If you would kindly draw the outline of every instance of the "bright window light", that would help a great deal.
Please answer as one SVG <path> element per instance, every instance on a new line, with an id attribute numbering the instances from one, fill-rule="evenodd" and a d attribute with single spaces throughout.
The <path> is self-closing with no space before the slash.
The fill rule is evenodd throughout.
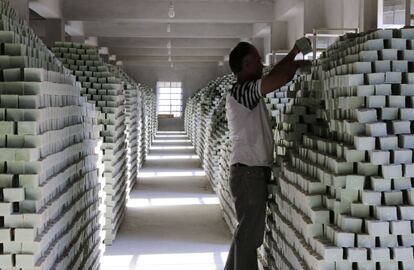
<path id="1" fill-rule="evenodd" d="M 118 255 L 114 256 L 103 256 L 101 259 L 101 263 L 105 270 L 125 269 L 129 269 L 131 262 L 133 258 L 133 255 Z"/>
<path id="2" fill-rule="evenodd" d="M 219 199 L 215 196 L 213 197 L 203 197 L 197 198 L 199 197 L 179 198 L 142 198 L 134 199 L 132 198 L 128 200 L 127 207 L 136 208 L 142 208 L 158 206 L 172 206 L 195 205 L 219 205 Z"/>
<path id="3" fill-rule="evenodd" d="M 187 137 L 187 135 L 155 135 L 156 138 L 183 138 Z"/>
<path id="4" fill-rule="evenodd" d="M 194 149 L 194 146 L 151 146 L 150 149 L 153 150 L 173 150 L 190 149 Z"/>
<path id="5" fill-rule="evenodd" d="M 201 205 L 200 200 L 197 198 L 157 198 L 159 199 L 153 198 L 155 199 L 151 199 L 151 204 L 154 206 L 170 206 L 189 205 Z"/>
<path id="6" fill-rule="evenodd" d="M 405 12 L 406 5 L 405 0 L 378 0 L 378 13 L 377 20 L 378 28 L 382 28 L 386 29 L 393 28 L 400 28 L 404 27 L 405 21 L 405 15 L 412 12 Z"/>
<path id="7" fill-rule="evenodd" d="M 196 270 L 219 270 L 223 269 L 226 260 L 229 252 L 218 252 L 182 253 L 156 254 L 119 255 L 103 255 L 101 270 L 105 270 Z"/>
<path id="8" fill-rule="evenodd" d="M 157 111 L 159 115 L 170 115 L 174 117 L 182 117 L 183 98 L 182 87 L 182 82 L 157 82 L 157 96 L 158 102 Z"/>
<path id="9" fill-rule="evenodd" d="M 210 264 L 211 265 L 215 265 L 214 253 L 209 252 L 207 253 L 188 253 L 166 254 L 158 254 L 140 255 L 137 261 L 137 266 L 155 265 L 188 266 L 192 265 L 194 268 L 192 269 L 198 269 L 200 268 L 194 266 Z"/>
<path id="10" fill-rule="evenodd" d="M 159 172 L 139 172 L 138 175 L 139 178 L 143 178 L 160 177 L 177 177 L 196 176 L 204 176 L 206 175 L 204 171 L 202 170 L 198 170 L 200 171 L 185 171 L 179 172 L 175 171 Z"/>
<path id="11" fill-rule="evenodd" d="M 187 132 L 183 131 L 157 131 L 157 134 L 184 134 Z"/>
<path id="12" fill-rule="evenodd" d="M 221 252 L 220 254 L 222 262 L 223 262 L 223 264 L 227 261 L 228 255 L 229 252 Z"/>
<path id="13" fill-rule="evenodd" d="M 218 197 L 203 197 L 202 199 L 201 197 L 201 202 L 202 200 L 203 204 L 210 205 L 218 205 L 220 204 L 219 199 Z"/>
<path id="14" fill-rule="evenodd" d="M 154 141 L 153 139 L 153 143 L 187 143 L 192 141 L 190 140 L 179 140 L 181 139 L 173 140 L 159 140 L 155 139 Z"/>
<path id="15" fill-rule="evenodd" d="M 198 159 L 200 158 L 196 155 L 150 155 L 145 159 L 150 160 L 171 160 L 176 159 L 180 160 L 189 159 Z"/>
<path id="16" fill-rule="evenodd" d="M 129 199 L 127 203 L 127 207 L 138 208 L 147 207 L 151 206 L 150 200 L 148 199 L 131 199 L 133 198 Z"/>

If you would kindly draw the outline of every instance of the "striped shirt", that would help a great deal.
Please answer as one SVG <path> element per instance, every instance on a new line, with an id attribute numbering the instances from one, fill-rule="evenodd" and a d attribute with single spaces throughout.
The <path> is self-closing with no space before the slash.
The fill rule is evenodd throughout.
<path id="1" fill-rule="evenodd" d="M 235 83 L 230 91 L 231 96 L 239 103 L 251 110 L 253 110 L 259 103 L 261 96 L 262 98 L 261 91 L 261 79 L 253 81 L 249 81 L 242 83 Z"/>

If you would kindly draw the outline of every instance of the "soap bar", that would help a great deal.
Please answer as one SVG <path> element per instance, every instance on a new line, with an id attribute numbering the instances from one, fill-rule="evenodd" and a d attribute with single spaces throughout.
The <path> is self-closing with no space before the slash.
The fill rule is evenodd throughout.
<path id="1" fill-rule="evenodd" d="M 384 248 L 378 247 L 376 248 L 371 248 L 370 251 L 370 256 L 372 261 L 378 262 L 389 261 L 390 259 L 390 251 L 388 248 Z"/>
<path id="2" fill-rule="evenodd" d="M 402 82 L 402 73 L 400 72 L 386 72 L 385 77 L 385 83 L 392 84 L 401 84 Z"/>
<path id="3" fill-rule="evenodd" d="M 397 150 L 392 150 L 393 162 L 395 164 L 410 164 L 413 162 L 412 158 L 413 154 L 411 149 L 395 149 Z"/>
<path id="4" fill-rule="evenodd" d="M 376 206 L 375 209 L 375 217 L 379 220 L 384 221 L 397 220 L 397 208 L 394 206 Z"/>
<path id="5" fill-rule="evenodd" d="M 375 148 L 375 137 L 369 137 L 355 136 L 354 139 L 354 145 L 357 150 L 374 150 Z"/>
<path id="6" fill-rule="evenodd" d="M 380 96 L 388 96 L 392 94 L 392 86 L 389 84 L 381 84 L 379 85 L 375 85 L 375 95 Z"/>
<path id="7" fill-rule="evenodd" d="M 380 149 L 383 150 L 393 150 L 398 148 L 398 137 L 394 135 L 389 135 L 391 136 L 384 137 L 380 137 L 378 138 L 379 140 Z"/>
<path id="8" fill-rule="evenodd" d="M 25 198 L 24 188 L 5 188 L 4 190 L 3 188 L 4 201 L 9 202 L 19 202 L 24 200 Z"/>
<path id="9" fill-rule="evenodd" d="M 373 164 L 380 165 L 389 164 L 390 162 L 390 151 L 376 150 L 375 151 L 371 151 L 369 152 L 370 162 Z"/>
<path id="10" fill-rule="evenodd" d="M 403 203 L 403 195 L 401 191 L 390 191 L 388 192 L 384 192 L 384 197 L 386 206 L 387 205 L 402 205 Z"/>
<path id="11" fill-rule="evenodd" d="M 411 122 L 409 121 L 400 121 L 396 120 L 391 122 L 392 132 L 397 135 L 400 134 L 410 134 L 411 132 Z"/>
<path id="12" fill-rule="evenodd" d="M 4 69 L 3 72 L 4 81 L 12 82 L 21 81 L 22 81 L 23 77 L 22 79 L 21 69 L 19 68 L 13 68 L 11 69 Z"/>
<path id="13" fill-rule="evenodd" d="M 402 165 L 383 165 L 381 166 L 382 170 L 382 176 L 386 179 L 397 178 L 401 178 L 402 176 Z"/>
<path id="14" fill-rule="evenodd" d="M 406 220 L 398 220 L 396 221 L 391 221 L 390 224 L 391 233 L 395 235 L 407 235 L 411 234 L 411 222 Z"/>
<path id="15" fill-rule="evenodd" d="M 369 235 L 376 236 L 385 236 L 389 235 L 389 230 L 390 226 L 388 221 L 371 220 L 367 219 L 365 221 L 365 226 L 367 229 Z"/>
<path id="16" fill-rule="evenodd" d="M 380 136 L 387 136 L 387 126 L 385 122 L 374 122 L 370 123 L 367 123 L 366 126 L 366 135 L 369 136 L 379 137 Z"/>
<path id="17" fill-rule="evenodd" d="M 414 121 L 414 108 L 400 108 L 399 111 L 399 119 L 402 120 L 410 121 Z"/>
<path id="18" fill-rule="evenodd" d="M 25 68 L 24 71 L 24 81 L 29 82 L 42 82 L 47 80 L 47 71 L 43 69 L 37 68 Z"/>
<path id="19" fill-rule="evenodd" d="M 392 71 L 391 70 L 391 61 L 387 60 L 383 60 L 379 61 L 375 61 L 374 63 L 374 67 L 375 73 L 379 73 Z"/>
<path id="20" fill-rule="evenodd" d="M 0 254 L 0 264 L 4 269 L 8 268 L 12 269 L 14 267 L 13 262 L 13 255 L 11 254 Z"/>
<path id="21" fill-rule="evenodd" d="M 361 123 L 377 122 L 377 113 L 375 109 L 356 109 L 356 113 L 357 121 Z M 385 98 L 384 100 L 384 105 L 385 103 Z"/>
<path id="22" fill-rule="evenodd" d="M 363 262 L 367 260 L 367 249 L 365 248 L 347 248 L 348 255 L 347 260 L 351 261 L 352 262 Z"/>

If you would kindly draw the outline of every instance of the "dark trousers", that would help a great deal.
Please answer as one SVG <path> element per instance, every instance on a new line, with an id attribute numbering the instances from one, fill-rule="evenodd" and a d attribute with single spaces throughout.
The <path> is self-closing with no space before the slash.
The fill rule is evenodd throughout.
<path id="1" fill-rule="evenodd" d="M 262 245 L 264 236 L 266 211 L 267 191 L 267 185 L 271 176 L 271 169 L 267 167 L 257 167 L 233 165 L 230 172 L 230 188 L 235 204 L 237 219 L 239 223 L 234 235 L 225 268 L 225 270 L 258 270 L 257 249 Z"/>

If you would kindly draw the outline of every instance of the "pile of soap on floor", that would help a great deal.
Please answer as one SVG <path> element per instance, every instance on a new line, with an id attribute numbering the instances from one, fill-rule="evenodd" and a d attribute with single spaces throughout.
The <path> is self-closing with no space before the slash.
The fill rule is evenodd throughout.
<path id="1" fill-rule="evenodd" d="M 93 105 L 89 104 L 80 94 L 80 88 L 75 79 L 26 25 L 17 19 L 14 11 L 9 8 L 7 1 L 0 1 L 0 33 L 1 51 L 0 62 L 2 74 L 0 84 L 0 249 L 0 269 L 99 269 L 99 259 L 101 251 L 99 197 L 100 187 L 97 167 L 98 155 L 95 149 L 99 138 L 98 114 Z"/>

